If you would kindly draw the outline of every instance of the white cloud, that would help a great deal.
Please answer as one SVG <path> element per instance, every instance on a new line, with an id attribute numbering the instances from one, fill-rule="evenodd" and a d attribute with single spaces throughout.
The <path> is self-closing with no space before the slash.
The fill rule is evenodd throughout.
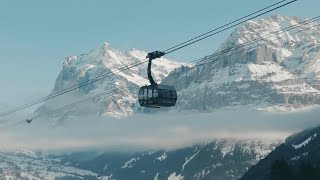
<path id="1" fill-rule="evenodd" d="M 318 116 L 320 109 L 315 107 L 314 109 L 285 113 L 275 113 L 255 112 L 243 110 L 231 111 L 227 111 L 221 110 L 210 113 L 162 113 L 146 115 L 135 115 L 130 117 L 119 119 L 108 117 L 103 118 L 89 117 L 84 117 L 80 119 L 74 119 L 64 122 L 61 126 L 55 127 L 49 126 L 48 119 L 39 119 L 34 121 L 30 124 L 25 123 L 21 126 L 9 129 L 3 129 L 0 134 L 1 143 L 0 148 L 9 150 L 22 148 L 48 150 L 72 150 L 95 149 L 95 148 L 130 151 L 152 149 L 172 149 L 191 145 L 195 143 L 210 141 L 214 139 L 226 138 L 239 139 L 262 139 L 272 141 L 276 139 L 283 139 L 292 133 L 315 125 L 319 123 Z"/>

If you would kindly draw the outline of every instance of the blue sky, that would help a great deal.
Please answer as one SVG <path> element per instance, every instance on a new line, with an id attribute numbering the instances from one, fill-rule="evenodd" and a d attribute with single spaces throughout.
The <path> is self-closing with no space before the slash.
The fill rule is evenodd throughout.
<path id="1" fill-rule="evenodd" d="M 52 88 L 56 77 L 61 69 L 61 65 L 65 56 L 85 53 L 105 42 L 109 42 L 114 49 L 127 50 L 134 48 L 146 51 L 162 50 L 242 16 L 276 2 L 276 0 L 226 0 L 222 1 L 206 0 L 163 0 L 159 1 L 153 0 L 93 0 L 32 0 L 24 1 L 12 0 L 8 1 L 0 0 L 0 81 L 3 85 L 0 89 L 0 104 L 7 103 L 15 106 L 45 96 Z M 189 61 L 212 53 L 231 31 L 216 36 L 168 56 L 173 59 Z M 303 17 L 313 17 L 317 15 L 320 0 L 301 0 L 274 12 L 284 15 Z"/>

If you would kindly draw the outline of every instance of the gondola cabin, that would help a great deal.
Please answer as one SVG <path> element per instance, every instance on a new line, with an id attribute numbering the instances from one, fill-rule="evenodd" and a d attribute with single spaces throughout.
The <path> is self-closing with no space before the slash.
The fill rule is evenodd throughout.
<path id="1" fill-rule="evenodd" d="M 161 107 L 168 107 L 175 106 L 177 99 L 177 94 L 175 88 L 172 86 L 154 84 L 152 85 L 144 86 L 140 88 L 138 95 L 138 100 L 141 106 L 148 107 L 152 107 L 156 108 Z"/>
<path id="2" fill-rule="evenodd" d="M 148 79 L 151 85 L 149 85 L 141 87 L 138 93 L 138 100 L 140 105 L 144 107 L 154 107 L 152 108 L 168 107 L 175 106 L 177 99 L 177 94 L 175 88 L 172 86 L 160 85 L 155 82 L 152 77 L 151 72 L 151 68 L 152 60 L 158 58 L 159 58 L 164 55 L 165 55 L 165 53 L 160 51 L 155 51 L 148 54 L 146 58 L 148 58 L 149 59 L 147 71 Z"/>

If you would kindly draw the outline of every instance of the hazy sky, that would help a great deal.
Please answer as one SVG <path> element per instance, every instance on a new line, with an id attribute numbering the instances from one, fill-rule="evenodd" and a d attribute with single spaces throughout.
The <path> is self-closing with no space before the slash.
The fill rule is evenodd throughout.
<path id="1" fill-rule="evenodd" d="M 0 90 L 0 104 L 7 103 L 15 106 L 46 95 L 52 88 L 56 77 L 61 69 L 61 65 L 65 56 L 85 53 L 105 42 L 109 42 L 114 49 L 127 50 L 134 48 L 148 51 L 157 50 L 163 50 L 180 42 L 224 24 L 239 17 L 276 2 L 276 0 L 226 0 L 222 1 L 212 0 L 136 0 L 34 0 L 25 1 L 21 0 L 0 0 L 0 80 L 2 84 Z M 188 61 L 212 53 L 230 32 L 226 32 L 178 52 L 168 56 L 174 59 Z M 316 17 L 320 4 L 320 0 L 301 0 L 289 6 L 276 11 L 275 13 L 305 17 Z"/>

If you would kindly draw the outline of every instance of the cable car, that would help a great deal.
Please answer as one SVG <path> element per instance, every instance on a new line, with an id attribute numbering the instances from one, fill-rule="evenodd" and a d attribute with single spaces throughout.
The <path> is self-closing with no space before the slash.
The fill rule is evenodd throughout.
<path id="1" fill-rule="evenodd" d="M 161 85 L 157 84 L 153 79 L 151 73 L 151 63 L 153 59 L 159 58 L 165 54 L 164 52 L 158 51 L 154 51 L 156 52 L 149 53 L 147 57 L 149 60 L 147 72 L 149 81 L 151 85 L 147 85 L 140 88 L 138 95 L 138 100 L 140 105 L 144 107 L 150 107 L 154 108 L 167 107 L 175 106 L 177 99 L 177 94 L 175 89 L 173 86 Z"/>

